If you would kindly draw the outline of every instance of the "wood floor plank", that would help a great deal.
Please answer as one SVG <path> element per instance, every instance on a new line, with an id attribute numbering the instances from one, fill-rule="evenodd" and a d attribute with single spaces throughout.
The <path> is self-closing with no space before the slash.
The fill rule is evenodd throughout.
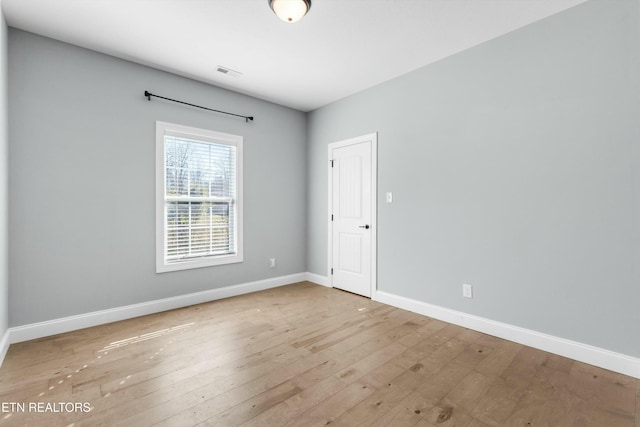
<path id="1" fill-rule="evenodd" d="M 292 422 L 301 418 L 301 415 L 315 407 L 340 391 L 348 387 L 335 376 L 330 376 L 304 389 L 299 393 L 289 398 L 242 424 L 243 427 L 258 426 L 280 426 Z"/>
<path id="2" fill-rule="evenodd" d="M 479 397 L 476 401 L 474 406 L 469 413 L 474 419 L 487 425 L 496 426 L 505 425 L 506 421 L 513 412 L 519 400 L 512 395 L 512 388 L 506 384 L 501 378 L 496 378 L 484 395 Z"/>
<path id="3" fill-rule="evenodd" d="M 477 404 L 477 403 L 488 391 L 494 383 L 494 379 L 488 377 L 480 373 L 473 371 L 459 382 L 446 397 L 455 407 L 463 410 L 470 414 Z"/>
<path id="4" fill-rule="evenodd" d="M 451 402 L 445 398 L 431 409 L 427 415 L 422 419 L 425 421 L 433 425 L 451 427 L 466 427 L 474 421 L 472 417 L 466 412 L 457 407 Z M 510 424 L 515 425 L 519 424 Z"/>
<path id="5" fill-rule="evenodd" d="M 198 406 L 190 408 L 189 411 L 183 411 L 157 425 L 160 426 L 185 425 L 197 425 L 201 424 L 226 426 L 231 425 L 239 425 L 284 401 L 293 396 L 298 394 L 303 391 L 291 381 L 287 381 L 267 390 L 262 393 L 212 417 L 206 410 L 200 410 Z"/>
<path id="6" fill-rule="evenodd" d="M 285 424 L 285 427 L 310 426 L 326 426 L 334 423 L 337 418 L 345 412 L 359 403 L 375 392 L 375 389 L 369 384 L 360 380 L 357 380 L 314 407 L 310 410 L 305 412 L 295 419 Z"/>
<path id="7" fill-rule="evenodd" d="M 401 402 L 412 392 L 402 387 L 396 387 L 392 384 L 391 386 L 386 386 L 379 389 L 363 400 L 352 407 L 337 418 L 333 424 L 340 426 L 354 426 L 361 425 L 368 426 L 373 425 L 376 421 L 395 408 Z"/>
<path id="8" fill-rule="evenodd" d="M 493 376 L 500 376 L 506 368 L 510 365 L 523 346 L 519 344 L 504 340 L 492 351 L 492 356 L 479 363 L 479 364 L 476 368 L 477 371 L 486 375 Z"/>
<path id="9" fill-rule="evenodd" d="M 538 425 L 561 426 L 586 425 L 640 427 L 640 381 L 626 376 L 379 303 L 363 297 L 305 282 L 12 345 L 0 370 L 0 401 L 26 404 L 89 403 L 91 412 L 43 412 L 14 410 L 0 413 L 1 426 L 184 426 L 203 425 L 237 426 L 344 426 L 367 425 L 392 426 L 497 426 Z"/>
<path id="10" fill-rule="evenodd" d="M 400 427 L 405 427 L 413 426 L 420 422 L 433 407 L 419 393 L 411 392 L 394 407 L 384 413 L 377 420 L 370 422 L 373 427 L 385 427 L 389 426 Z"/>
<path id="11" fill-rule="evenodd" d="M 634 427 L 640 427 L 640 380 L 636 380 L 636 403 L 635 418 L 635 422 L 636 426 Z"/>

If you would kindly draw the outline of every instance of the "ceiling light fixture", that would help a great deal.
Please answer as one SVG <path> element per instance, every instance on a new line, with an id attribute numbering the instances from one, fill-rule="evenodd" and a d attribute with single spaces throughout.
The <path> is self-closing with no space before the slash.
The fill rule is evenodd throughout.
<path id="1" fill-rule="evenodd" d="M 311 7 L 311 0 L 268 0 L 269 5 L 276 15 L 282 20 L 289 23 L 293 23 L 298 21 L 304 17 Z"/>

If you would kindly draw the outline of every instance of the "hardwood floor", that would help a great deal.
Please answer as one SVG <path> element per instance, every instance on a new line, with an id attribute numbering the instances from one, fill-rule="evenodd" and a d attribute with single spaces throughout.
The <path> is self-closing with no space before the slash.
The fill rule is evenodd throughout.
<path id="1" fill-rule="evenodd" d="M 385 305 L 344 292 L 307 283 L 302 283 L 12 345 L 0 370 L 0 425 L 17 426 L 143 426 L 148 425 L 181 426 L 201 425 L 242 426 L 571 426 L 640 427 L 640 380 L 635 379 Z"/>

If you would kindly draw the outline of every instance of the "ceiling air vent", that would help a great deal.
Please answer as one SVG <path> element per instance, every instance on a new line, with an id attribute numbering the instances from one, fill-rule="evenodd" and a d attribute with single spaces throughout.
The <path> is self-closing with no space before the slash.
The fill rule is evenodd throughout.
<path id="1" fill-rule="evenodd" d="M 217 71 L 223 74 L 225 74 L 234 77 L 240 77 L 243 73 L 221 66 L 217 66 Z"/>

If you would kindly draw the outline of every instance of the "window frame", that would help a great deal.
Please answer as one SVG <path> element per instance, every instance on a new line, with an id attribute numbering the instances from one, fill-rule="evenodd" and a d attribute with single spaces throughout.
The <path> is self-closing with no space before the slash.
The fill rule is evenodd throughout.
<path id="1" fill-rule="evenodd" d="M 166 122 L 156 121 L 156 128 L 156 273 L 160 273 L 244 262 L 243 261 L 243 137 L 241 136 Z M 211 255 L 168 262 L 165 257 L 167 241 L 166 182 L 166 165 L 165 138 L 167 134 L 189 138 L 209 143 L 232 146 L 236 148 L 236 156 L 235 161 L 236 171 L 235 224 L 235 254 Z"/>

